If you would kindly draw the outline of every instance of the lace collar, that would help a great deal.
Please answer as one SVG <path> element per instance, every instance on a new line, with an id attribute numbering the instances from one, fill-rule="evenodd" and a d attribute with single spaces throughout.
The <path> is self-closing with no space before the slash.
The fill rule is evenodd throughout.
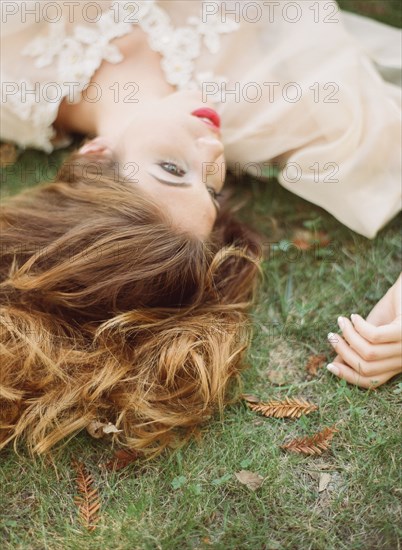
<path id="1" fill-rule="evenodd" d="M 130 32 L 133 24 L 138 24 L 147 34 L 150 47 L 162 55 L 162 67 L 167 82 L 180 90 L 200 87 L 203 81 L 222 83 L 228 80 L 222 76 L 216 76 L 211 72 L 195 73 L 195 61 L 200 54 L 203 45 L 212 55 L 220 51 L 221 35 L 235 31 L 239 28 L 239 24 L 229 18 L 223 23 L 219 13 L 202 18 L 203 2 L 200 2 L 201 13 L 197 16 L 188 17 L 186 26 L 174 28 L 168 14 L 153 0 L 142 0 L 133 4 L 116 0 L 110 4 L 110 9 L 103 12 L 99 20 L 89 26 L 75 25 L 69 35 L 66 31 L 64 21 L 50 24 L 47 34 L 38 36 L 25 47 L 21 54 L 35 58 L 34 64 L 39 69 L 55 63 L 59 82 L 74 82 L 74 91 L 73 102 L 78 102 L 81 98 L 81 93 L 88 84 L 93 74 L 104 60 L 114 64 L 124 59 L 119 49 L 109 42 Z M 64 95 L 71 94 L 71 86 Z"/>

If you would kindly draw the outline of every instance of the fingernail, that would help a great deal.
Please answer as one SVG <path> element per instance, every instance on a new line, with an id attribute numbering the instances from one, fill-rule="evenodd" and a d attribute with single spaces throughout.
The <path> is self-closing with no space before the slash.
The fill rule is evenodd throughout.
<path id="1" fill-rule="evenodd" d="M 332 343 L 338 343 L 337 334 L 330 332 L 329 334 L 328 332 L 327 339 Z"/>
<path id="2" fill-rule="evenodd" d="M 350 314 L 352 315 L 350 316 L 353 323 L 357 320 L 357 314 L 353 313 L 354 314 Z"/>
<path id="3" fill-rule="evenodd" d="M 326 366 L 327 370 L 336 375 L 339 375 L 339 371 L 340 372 L 338 367 L 332 364 L 329 364 Z"/>
<path id="4" fill-rule="evenodd" d="M 345 325 L 345 321 L 343 317 L 339 316 L 337 320 L 338 324 L 338 326 L 339 326 L 342 331 Z"/>

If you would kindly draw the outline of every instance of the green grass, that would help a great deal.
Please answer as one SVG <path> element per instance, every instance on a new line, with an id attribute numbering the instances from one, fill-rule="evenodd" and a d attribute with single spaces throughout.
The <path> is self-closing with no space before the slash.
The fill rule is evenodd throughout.
<path id="1" fill-rule="evenodd" d="M 402 11 L 402 6 L 400 0 L 338 0 L 338 3 L 341 9 L 361 14 L 387 24 L 400 28 L 402 23 L 401 19 Z"/>
<path id="2" fill-rule="evenodd" d="M 255 332 L 248 359 L 251 368 L 244 373 L 244 391 L 267 399 L 300 396 L 319 404 L 318 411 L 294 421 L 258 417 L 241 403 L 228 407 L 223 421 L 216 418 L 206 426 L 201 443 L 193 442 L 181 450 L 173 451 L 143 465 L 137 464 L 117 473 L 106 473 L 98 465 L 111 457 L 109 446 L 82 433 L 58 451 L 53 464 L 45 459 L 34 462 L 22 452 L 18 457 L 10 448 L 0 454 L 0 507 L 2 548 L 50 550 L 107 549 L 120 550 L 147 549 L 238 549 L 269 550 L 282 549 L 323 550 L 398 549 L 401 543 L 401 427 L 402 381 L 400 376 L 372 393 L 341 382 L 323 369 L 316 378 L 309 379 L 304 369 L 310 353 L 324 353 L 329 361 L 334 355 L 325 337 L 329 331 L 337 332 L 336 317 L 356 312 L 365 316 L 398 276 L 402 258 L 400 231 L 401 217 L 396 218 L 372 241 L 359 236 L 343 226 L 323 210 L 291 194 L 274 182 L 262 185 L 247 179 L 238 192 L 249 201 L 244 215 L 250 218 L 272 244 L 287 244 L 295 229 L 311 226 L 329 233 L 333 242 L 330 250 L 306 252 L 291 260 L 284 246 L 271 246 L 271 258 L 264 262 L 264 279 L 253 315 Z M 79 527 L 74 500 L 75 488 L 70 461 L 72 457 L 82 460 L 95 477 L 103 501 L 100 527 L 91 534 Z M 336 423 L 340 426 L 330 450 L 320 458 L 286 454 L 278 448 L 286 438 L 309 434 Z M 3 195 L 18 191 L 21 167 L 51 165 L 49 177 L 66 152 L 58 152 L 51 157 L 27 150 L 16 166 L 3 171 Z M 237 481 L 233 474 L 242 469 L 258 472 L 265 478 L 262 487 L 253 493 Z M 326 491 L 318 493 L 319 472 L 330 472 L 331 483 Z M 284 385 L 274 386 L 267 375 L 274 370 L 284 373 Z M 396 3 L 388 2 L 389 14 L 394 14 Z M 355 7 L 360 2 L 340 2 Z M 34 175 L 23 186 L 35 183 Z"/>
<path id="3" fill-rule="evenodd" d="M 306 252 L 290 263 L 287 251 L 276 250 L 269 261 L 264 261 L 264 280 L 253 316 L 256 329 L 248 360 L 251 366 L 244 374 L 244 389 L 265 399 L 301 396 L 319 404 L 319 411 L 295 421 L 259 418 L 241 403 L 228 407 L 223 423 L 217 418 L 207 426 L 200 444 L 193 442 L 181 450 L 168 453 L 144 465 L 134 465 L 119 473 L 106 473 L 97 466 L 112 456 L 107 445 L 81 433 L 57 454 L 54 467 L 47 461 L 32 462 L 23 452 L 18 458 L 10 449 L 3 451 L 0 483 L 2 488 L 3 546 L 8 549 L 150 549 L 205 548 L 228 549 L 337 549 L 382 548 L 392 550 L 398 547 L 401 512 L 400 457 L 401 434 L 399 417 L 402 398 L 402 385 L 400 376 L 373 393 L 345 384 L 323 370 L 310 381 L 305 372 L 306 361 L 311 352 L 324 353 L 329 360 L 333 354 L 326 340 L 327 331 L 337 331 L 336 317 L 354 311 L 365 315 L 397 277 L 402 256 L 399 232 L 400 218 L 393 220 L 373 242 L 356 235 L 323 211 L 291 194 L 274 182 L 263 185 L 249 179 L 239 191 L 250 203 L 245 214 L 252 212 L 255 223 L 273 243 L 289 241 L 295 228 L 313 225 L 329 233 L 334 241 L 330 256 L 319 257 L 316 251 Z M 70 457 L 82 459 L 97 480 L 102 500 L 102 514 L 99 529 L 91 535 L 79 528 L 73 499 L 75 492 Z M 284 454 L 279 447 L 286 437 L 309 434 L 338 422 L 341 430 L 334 438 L 330 451 L 320 458 Z M 242 469 L 258 472 L 266 479 L 255 494 L 238 483 L 233 474 Z M 318 474 L 326 471 L 332 475 L 332 483 L 327 491 L 318 493 Z M 284 386 L 274 386 L 266 376 L 272 369 L 284 372 Z M 173 481 L 180 476 L 186 477 L 177 489 Z"/>

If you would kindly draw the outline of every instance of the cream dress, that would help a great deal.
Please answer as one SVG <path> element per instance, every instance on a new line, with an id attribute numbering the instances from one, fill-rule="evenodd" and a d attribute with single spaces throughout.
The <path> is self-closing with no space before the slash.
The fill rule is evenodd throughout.
<path id="1" fill-rule="evenodd" d="M 150 47 L 160 53 L 162 68 L 168 82 L 179 90 L 200 88 L 208 101 L 215 101 L 222 118 L 222 129 L 228 166 L 236 172 L 248 171 L 258 176 L 270 174 L 272 166 L 278 167 L 280 183 L 294 193 L 322 207 L 351 229 L 371 239 L 401 209 L 401 31 L 365 18 L 340 11 L 334 1 L 319 2 L 307 0 L 270 2 L 242 0 L 232 1 L 164 0 L 79 2 L 21 2 L 2 0 L 1 55 L 1 139 L 48 152 L 68 144 L 70 136 L 56 137 L 53 126 L 62 98 L 76 101 L 103 60 L 118 64 L 123 57 L 112 40 L 130 32 L 133 25 L 139 25 L 147 33 Z"/>

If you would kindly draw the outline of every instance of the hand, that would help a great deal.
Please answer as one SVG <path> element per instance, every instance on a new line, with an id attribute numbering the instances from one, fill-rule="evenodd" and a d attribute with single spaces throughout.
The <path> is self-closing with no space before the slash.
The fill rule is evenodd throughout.
<path id="1" fill-rule="evenodd" d="M 338 317 L 338 323 L 342 332 L 342 336 L 330 333 L 327 338 L 338 354 L 331 364 L 327 366 L 329 371 L 348 382 L 364 388 L 374 388 L 383 384 L 402 371 L 402 273 L 396 282 L 376 305 L 365 320 L 360 315 L 352 314 L 351 321 L 344 317 Z"/>

